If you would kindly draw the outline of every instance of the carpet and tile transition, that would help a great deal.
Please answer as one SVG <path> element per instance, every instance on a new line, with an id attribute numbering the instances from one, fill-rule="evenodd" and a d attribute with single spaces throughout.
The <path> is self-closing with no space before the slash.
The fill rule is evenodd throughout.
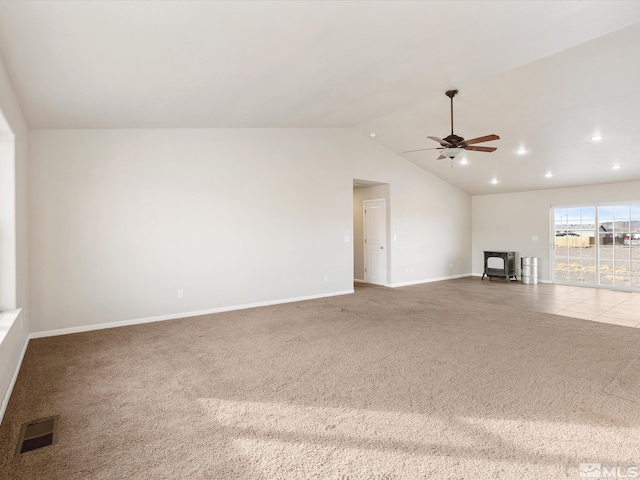
<path id="1" fill-rule="evenodd" d="M 465 295 L 466 287 L 479 278 L 392 289 L 373 287 L 358 288 L 356 294 L 206 316 L 41 339 L 31 341 L 0 431 L 0 478 L 27 479 L 542 479 L 579 478 L 580 463 L 599 463 L 623 473 L 640 463 L 640 330 L 535 312 L 505 304 L 512 293 L 527 286 L 483 282 L 484 294 Z M 59 441 L 55 445 L 14 456 L 21 423 L 60 414 Z"/>

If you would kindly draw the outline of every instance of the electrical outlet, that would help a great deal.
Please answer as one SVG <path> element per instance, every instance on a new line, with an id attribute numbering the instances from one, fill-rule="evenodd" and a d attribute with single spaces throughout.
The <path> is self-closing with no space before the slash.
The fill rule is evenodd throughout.
<path id="1" fill-rule="evenodd" d="M 450 264 L 450 269 L 454 268 L 453 267 L 453 265 L 451 262 Z"/>
<path id="2" fill-rule="evenodd" d="M 184 294 L 183 289 L 178 289 L 178 293 L 177 294 L 178 298 L 183 298 Z"/>
<path id="3" fill-rule="evenodd" d="M 349 242 L 350 238 L 348 235 L 344 237 L 345 242 Z"/>
<path id="4" fill-rule="evenodd" d="M 393 241 L 397 241 L 397 235 L 394 234 L 393 237 Z"/>
<path id="5" fill-rule="evenodd" d="M 533 235 L 532 237 L 532 241 L 538 241 L 538 239 L 539 239 L 537 235 Z"/>

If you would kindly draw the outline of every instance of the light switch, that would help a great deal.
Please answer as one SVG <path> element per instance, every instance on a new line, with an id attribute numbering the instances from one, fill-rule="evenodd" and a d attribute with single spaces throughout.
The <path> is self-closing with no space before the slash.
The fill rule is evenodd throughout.
<path id="1" fill-rule="evenodd" d="M 537 235 L 533 235 L 532 237 L 532 241 L 538 241 L 538 237 Z"/>
<path id="2" fill-rule="evenodd" d="M 350 238 L 348 235 L 344 237 L 345 242 L 349 242 Z"/>

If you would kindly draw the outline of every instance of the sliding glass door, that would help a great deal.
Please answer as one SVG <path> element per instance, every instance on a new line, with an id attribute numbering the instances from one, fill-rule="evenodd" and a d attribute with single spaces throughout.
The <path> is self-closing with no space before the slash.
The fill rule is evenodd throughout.
<path id="1" fill-rule="evenodd" d="M 553 212 L 554 222 L 554 282 L 559 283 L 640 290 L 640 204 L 627 205 L 593 206 L 574 208 L 555 208 Z"/>

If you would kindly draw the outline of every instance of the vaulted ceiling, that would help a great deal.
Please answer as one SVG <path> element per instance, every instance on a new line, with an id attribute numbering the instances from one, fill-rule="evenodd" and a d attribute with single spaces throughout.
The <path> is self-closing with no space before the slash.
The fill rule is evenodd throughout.
<path id="1" fill-rule="evenodd" d="M 501 135 L 496 153 L 466 153 L 466 163 L 436 160 L 436 150 L 403 155 L 408 160 L 472 194 L 492 193 L 640 179 L 640 2 L 415 1 L 363 2 L 301 2 L 257 1 L 208 2 L 166 1 L 122 2 L 10 1 L 0 1 L 0 50 L 31 128 L 343 127 L 352 127 L 394 152 L 438 146 L 425 137 L 449 135 L 449 99 L 443 95 L 448 88 L 461 90 L 455 101 L 456 133 L 467 138 L 493 133 Z M 605 137 L 598 143 L 589 140 L 597 132 Z M 515 154 L 521 146 L 528 152 L 522 155 Z"/>

